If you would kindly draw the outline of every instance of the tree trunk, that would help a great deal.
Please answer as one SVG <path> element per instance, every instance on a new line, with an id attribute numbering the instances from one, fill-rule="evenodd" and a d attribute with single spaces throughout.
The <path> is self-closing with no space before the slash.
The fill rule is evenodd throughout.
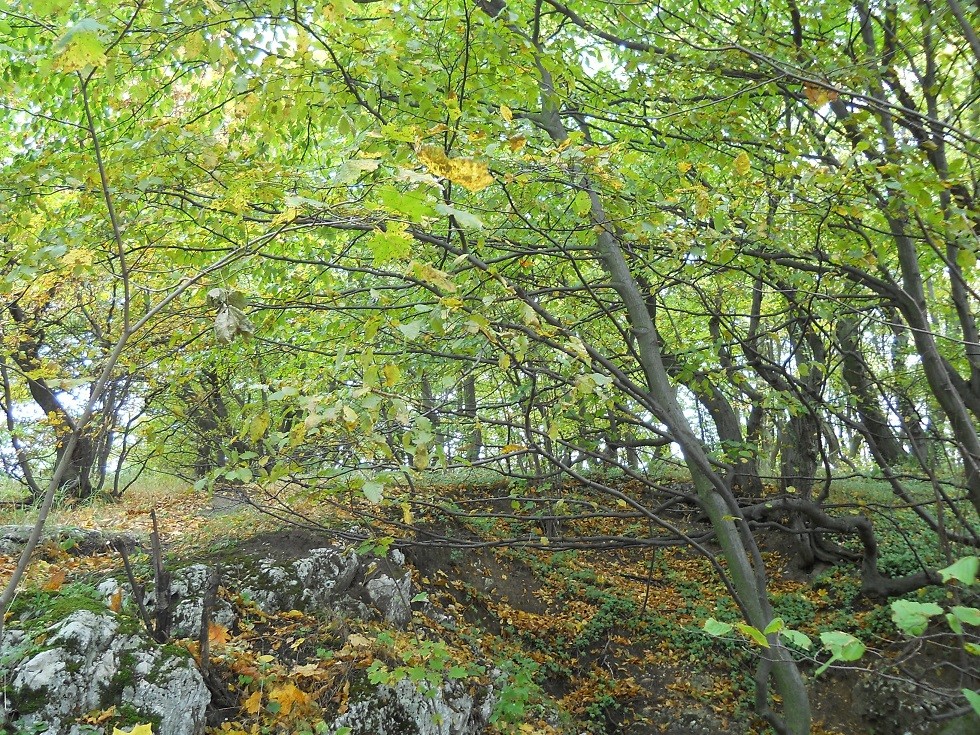
<path id="1" fill-rule="evenodd" d="M 845 317 L 838 322 L 836 333 L 842 357 L 842 374 L 853 399 L 853 407 L 857 412 L 865 431 L 866 438 L 873 443 L 884 460 L 891 466 L 898 464 L 906 458 L 904 451 L 889 427 L 887 419 L 872 392 L 874 384 L 860 348 L 859 340 L 860 326 L 857 320 L 852 317 Z"/>
<path id="2" fill-rule="evenodd" d="M 710 521 L 726 560 L 736 599 L 748 623 L 762 631 L 774 617 L 767 595 L 767 577 L 760 553 L 737 504 L 723 480 L 714 471 L 706 451 L 695 436 L 670 383 L 653 322 L 643 294 L 633 275 L 597 192 L 587 177 L 579 173 L 578 189 L 587 193 L 590 200 L 590 219 L 597 234 L 596 249 L 610 280 L 610 284 L 622 301 L 636 343 L 639 362 L 646 379 L 648 408 L 666 427 L 680 447 L 700 502 Z M 806 735 L 810 732 L 811 712 L 807 690 L 794 659 L 776 636 L 769 636 L 770 648 L 763 650 L 763 674 L 757 684 L 763 689 L 771 676 L 782 699 L 783 717 L 778 725 L 791 735 Z M 557 110 L 551 74 L 538 60 L 538 71 L 543 110 L 536 121 L 556 143 L 563 143 L 568 136 Z M 758 713 L 773 721 L 777 718 L 767 709 Z M 760 691 L 760 702 L 769 702 L 765 691 Z"/>
<path id="3" fill-rule="evenodd" d="M 473 375 L 467 375 L 463 383 L 463 414 L 471 423 L 471 428 L 465 452 L 466 459 L 470 462 L 478 461 L 482 449 L 483 439 L 477 413 L 477 403 L 475 379 Z"/>

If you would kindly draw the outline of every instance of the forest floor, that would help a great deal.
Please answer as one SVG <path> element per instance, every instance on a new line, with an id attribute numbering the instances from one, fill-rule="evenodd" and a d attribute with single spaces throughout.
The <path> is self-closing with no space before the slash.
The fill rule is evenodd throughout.
<path id="1" fill-rule="evenodd" d="M 736 621 L 735 610 L 709 561 L 682 548 L 557 551 L 513 545 L 466 548 L 404 547 L 417 588 L 427 593 L 429 603 L 457 622 L 440 633 L 454 656 L 470 658 L 474 649 L 510 678 L 498 730 L 525 734 L 762 733 L 768 729 L 752 716 L 752 674 L 758 650 L 741 638 L 718 639 L 701 630 L 706 618 Z M 150 511 L 156 511 L 169 559 L 199 562 L 240 554 L 267 554 L 286 561 L 330 541 L 323 532 L 293 527 L 247 506 L 163 482 L 130 490 L 117 504 L 91 503 L 56 512 L 48 524 L 147 536 L 151 529 Z M 861 596 L 856 568 L 840 566 L 805 575 L 795 568 L 785 539 L 776 535 L 761 539 L 776 612 L 791 626 L 815 639 L 822 631 L 839 630 L 857 635 L 881 658 L 903 644 L 886 610 Z M 308 662 L 272 663 L 269 656 L 299 638 L 317 638 L 316 626 L 337 624 L 297 615 L 263 621 L 262 635 L 215 630 L 212 643 L 217 657 L 225 644 L 234 648 L 237 670 L 250 666 L 301 686 L 315 682 Z M 869 733 L 852 700 L 855 683 L 874 661 L 813 675 L 819 661 L 803 663 L 812 689 L 817 735 Z M 48 546 L 31 567 L 23 588 L 56 592 L 66 584 L 93 584 L 120 573 L 121 560 L 113 553 L 82 555 Z M 213 730 L 217 733 L 316 732 L 313 720 L 303 725 L 261 706 L 243 690 L 241 711 Z M 401 519 L 476 539 L 517 533 L 516 521 L 479 518 L 463 521 L 443 517 Z M 315 499 L 294 500 L 293 507 L 327 525 L 356 521 L 360 509 L 352 506 L 346 519 L 333 509 L 327 522 Z M 925 549 L 890 548 L 886 540 L 883 559 L 898 570 Z M 353 652 L 349 644 L 335 654 L 360 662 L 387 655 L 375 644 Z M 0 512 L 0 523 L 30 523 L 30 511 Z M 620 533 L 608 519 L 596 519 L 589 533 Z M 487 488 L 458 487 L 459 498 L 487 495 Z M 16 559 L 0 555 L 0 579 L 8 577 Z M 358 641 L 376 641 L 383 630 L 357 629 Z"/>

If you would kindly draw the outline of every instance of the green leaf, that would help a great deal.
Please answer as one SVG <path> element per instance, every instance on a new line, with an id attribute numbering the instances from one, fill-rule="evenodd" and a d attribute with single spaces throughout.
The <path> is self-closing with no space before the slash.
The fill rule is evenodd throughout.
<path id="1" fill-rule="evenodd" d="M 850 634 L 840 631 L 821 632 L 820 638 L 821 642 L 832 654 L 833 660 L 854 661 L 860 659 L 863 655 L 865 651 L 865 645 L 859 640 Z"/>
<path id="2" fill-rule="evenodd" d="M 407 217 L 417 223 L 421 223 L 425 218 L 434 216 L 436 212 L 432 204 L 425 195 L 415 192 L 404 192 L 392 186 L 383 186 L 377 192 L 378 199 L 387 210 Z"/>
<path id="3" fill-rule="evenodd" d="M 780 635 L 788 642 L 797 647 L 803 650 L 809 651 L 812 647 L 812 640 L 805 634 L 799 631 L 787 628 L 781 631 Z"/>
<path id="4" fill-rule="evenodd" d="M 366 481 L 361 489 L 365 497 L 372 503 L 377 504 L 382 501 L 384 492 L 384 484 L 374 481 Z"/>
<path id="5" fill-rule="evenodd" d="M 962 622 L 951 613 L 947 613 L 946 618 L 948 624 L 953 633 L 959 635 L 963 634 L 964 630 Z"/>
<path id="6" fill-rule="evenodd" d="M 398 325 L 397 329 L 406 339 L 411 341 L 416 339 L 421 335 L 425 328 L 426 324 L 424 320 L 419 319 L 405 324 Z"/>
<path id="7" fill-rule="evenodd" d="M 764 634 L 758 629 L 753 626 L 743 623 L 738 623 L 735 626 L 741 633 L 758 645 L 765 648 L 770 648 L 770 645 Z"/>
<path id="8" fill-rule="evenodd" d="M 723 636 L 729 633 L 733 630 L 733 625 L 719 621 L 713 618 L 708 618 L 703 625 L 703 630 L 708 634 L 715 637 Z"/>
<path id="9" fill-rule="evenodd" d="M 967 585 L 972 585 L 976 582 L 978 571 L 980 568 L 980 557 L 974 555 L 962 558 L 945 568 L 938 571 L 944 582 L 948 582 L 953 578 Z"/>
<path id="10" fill-rule="evenodd" d="M 763 632 L 766 635 L 776 633 L 782 630 L 785 626 L 784 619 L 777 617 L 772 620 L 766 627 Z"/>
<path id="11" fill-rule="evenodd" d="M 484 225 L 483 221 L 475 215 L 469 212 L 450 205 L 443 202 L 440 202 L 435 205 L 435 211 L 448 216 L 452 216 L 461 227 L 472 229 L 482 229 Z"/>
<path id="12" fill-rule="evenodd" d="M 980 626 L 980 609 L 974 607 L 954 606 L 949 610 L 953 616 L 966 625 L 976 626 Z"/>
<path id="13" fill-rule="evenodd" d="M 405 259 L 411 256 L 413 239 L 410 235 L 406 233 L 404 225 L 392 224 L 385 231 L 377 230 L 366 240 L 365 244 L 371 252 L 376 266 L 381 265 L 392 260 Z"/>
<path id="14" fill-rule="evenodd" d="M 980 694 L 975 691 L 967 689 L 962 689 L 961 691 L 964 696 L 973 709 L 976 714 L 980 715 Z"/>
<path id="15" fill-rule="evenodd" d="M 892 612 L 891 618 L 900 629 L 910 635 L 919 635 L 925 631 L 928 626 L 930 618 L 942 614 L 943 610 L 940 606 L 934 603 L 923 603 L 906 600 L 896 600 L 891 603 Z"/>

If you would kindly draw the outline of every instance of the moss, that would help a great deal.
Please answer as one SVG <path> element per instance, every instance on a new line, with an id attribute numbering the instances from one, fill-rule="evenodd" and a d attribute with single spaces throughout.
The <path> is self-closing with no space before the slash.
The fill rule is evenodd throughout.
<path id="1" fill-rule="evenodd" d="M 193 660 L 193 656 L 190 651 L 182 646 L 175 644 L 170 643 L 162 645 L 162 651 L 170 657 L 175 657 L 189 660 Z"/>
<path id="2" fill-rule="evenodd" d="M 127 687 L 135 685 L 135 677 L 134 673 L 136 661 L 133 653 L 129 651 L 125 651 L 120 655 L 119 668 L 111 680 L 110 685 L 110 690 L 116 697 L 120 696 L 124 689 Z"/>
<path id="3" fill-rule="evenodd" d="M 19 691 L 16 698 L 15 705 L 16 710 L 21 714 L 28 714 L 36 712 L 46 706 L 50 699 L 52 693 L 46 690 L 35 690 L 26 688 Z"/>
<path id="4" fill-rule="evenodd" d="M 142 724 L 150 724 L 154 732 L 158 732 L 162 719 L 159 715 L 147 713 L 128 703 L 124 703 L 116 707 L 117 716 L 111 720 L 110 724 L 113 729 L 117 727 L 122 728 L 127 728 Z"/>
<path id="5" fill-rule="evenodd" d="M 106 612 L 106 607 L 93 587 L 79 583 L 64 586 L 58 592 L 42 590 L 18 596 L 10 608 L 13 618 L 20 621 L 24 628 L 31 629 L 46 627 L 65 618 L 78 610 L 86 610 L 100 614 Z"/>

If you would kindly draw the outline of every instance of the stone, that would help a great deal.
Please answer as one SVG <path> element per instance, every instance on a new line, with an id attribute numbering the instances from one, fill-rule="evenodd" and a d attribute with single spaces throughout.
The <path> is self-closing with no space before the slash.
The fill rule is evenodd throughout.
<path id="1" fill-rule="evenodd" d="M 404 628 L 412 618 L 412 588 L 410 576 L 406 574 L 400 578 L 395 578 L 385 574 L 381 574 L 369 580 L 365 586 L 369 599 L 382 615 L 385 622 L 400 628 Z"/>
<path id="2" fill-rule="evenodd" d="M 350 735 L 477 735 L 485 731 L 493 708 L 494 701 L 490 687 L 478 688 L 474 694 L 459 681 L 448 682 L 430 692 L 423 692 L 407 679 L 403 679 L 391 686 L 383 685 L 364 691 L 361 696 L 350 703 L 347 711 L 331 723 L 329 732 L 335 733 L 343 727 L 350 727 Z"/>
<path id="3" fill-rule="evenodd" d="M 175 570 L 172 575 L 171 584 L 172 624 L 171 633 L 174 638 L 199 638 L 203 608 L 203 599 L 206 591 L 207 581 L 213 568 L 200 563 Z M 228 629 L 232 628 L 237 621 L 237 616 L 231 604 L 219 597 L 211 613 L 211 621 Z M 154 597 L 148 594 L 147 601 L 147 608 Z"/>
<path id="4" fill-rule="evenodd" d="M 0 716 L 5 728 L 24 731 L 47 725 L 46 735 L 75 735 L 81 731 L 78 719 L 90 711 L 127 706 L 150 722 L 160 723 L 153 731 L 159 735 L 201 735 L 204 730 L 206 708 L 211 696 L 190 656 L 176 649 L 159 645 L 136 625 L 124 626 L 121 619 L 107 610 L 103 613 L 80 609 L 44 629 L 44 637 L 14 629 L 6 631 L 0 645 L 4 653 L 2 663 L 9 682 L 6 694 L 5 711 Z"/>

